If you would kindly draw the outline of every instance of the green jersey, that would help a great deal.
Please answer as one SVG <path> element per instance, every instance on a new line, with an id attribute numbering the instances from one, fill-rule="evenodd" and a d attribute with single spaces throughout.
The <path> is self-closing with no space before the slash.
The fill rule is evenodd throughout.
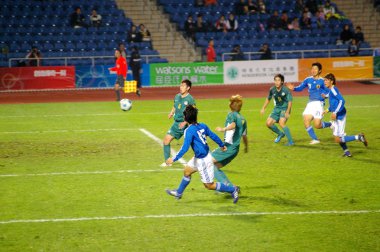
<path id="1" fill-rule="evenodd" d="M 189 94 L 188 94 L 184 97 L 182 97 L 180 93 L 176 95 L 174 99 L 174 106 L 175 110 L 174 119 L 176 122 L 182 122 L 184 121 L 184 117 L 183 112 L 185 109 L 187 105 L 195 105 L 195 101 L 193 97 Z"/>
<path id="2" fill-rule="evenodd" d="M 276 108 L 280 108 L 287 109 L 288 105 L 288 102 L 292 101 L 292 95 L 290 91 L 287 87 L 282 86 L 279 92 L 275 86 L 272 86 L 269 91 L 268 100 L 271 100 L 272 96 L 274 99 L 274 103 Z"/>
<path id="3" fill-rule="evenodd" d="M 245 118 L 238 112 L 230 112 L 227 116 L 225 124 L 225 127 L 227 127 L 234 122 L 236 123 L 235 129 L 226 131 L 225 133 L 224 140 L 227 145 L 231 145 L 236 148 L 239 148 L 240 144 L 241 138 L 243 135 L 247 135 L 247 123 Z"/>

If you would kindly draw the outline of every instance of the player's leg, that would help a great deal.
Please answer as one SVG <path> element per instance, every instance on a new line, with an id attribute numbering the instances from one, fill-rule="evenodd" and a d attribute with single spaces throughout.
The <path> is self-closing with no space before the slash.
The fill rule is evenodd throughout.
<path id="1" fill-rule="evenodd" d="M 163 140 L 163 147 L 164 157 L 165 161 L 170 157 L 171 149 L 170 144 L 173 139 L 179 139 L 183 136 L 184 130 L 184 128 L 179 128 L 179 124 L 178 122 L 174 122 L 171 127 L 168 131 Z M 166 164 L 165 162 L 160 166 L 166 166 Z"/>
<path id="2" fill-rule="evenodd" d="M 122 75 L 118 75 L 116 81 L 116 82 L 114 87 L 116 95 L 116 100 L 119 101 L 121 100 L 121 95 L 120 90 L 124 85 L 124 77 Z"/>
<path id="3" fill-rule="evenodd" d="M 279 124 L 282 128 L 286 137 L 287 137 L 288 141 L 287 146 L 291 146 L 294 145 L 294 142 L 291 135 L 290 130 L 287 126 L 286 124 L 287 120 L 284 115 L 284 117 L 281 117 L 279 121 Z"/>
<path id="4" fill-rule="evenodd" d="M 317 118 L 319 113 L 321 117 L 323 111 L 318 112 L 321 108 L 320 102 L 314 101 L 316 102 L 309 102 L 306 107 L 303 113 L 303 120 L 305 128 L 308 134 L 312 140 L 311 140 L 310 144 L 315 144 L 319 143 L 319 141 L 317 137 L 311 124 L 311 123 L 316 116 Z"/>
<path id="5" fill-rule="evenodd" d="M 275 123 L 279 121 L 281 111 L 276 108 L 274 108 L 272 112 L 268 118 L 267 117 L 266 125 L 270 130 L 274 132 L 277 136 L 274 141 L 276 143 L 278 143 L 281 139 L 281 138 L 285 136 L 283 132 L 281 132 L 275 124 Z"/>
<path id="6" fill-rule="evenodd" d="M 184 168 L 184 175 L 177 189 L 175 190 L 166 189 L 167 194 L 168 194 L 177 198 L 177 199 L 181 199 L 182 195 L 188 185 L 190 184 L 191 180 L 191 175 L 196 172 L 197 172 L 197 169 L 191 166 L 194 166 L 195 158 L 193 157 Z"/>
<path id="7" fill-rule="evenodd" d="M 174 138 L 175 137 L 169 134 L 166 134 L 163 140 L 163 148 L 164 158 L 165 162 L 170 156 L 171 150 L 170 142 L 171 144 L 171 142 Z"/>
<path id="8" fill-rule="evenodd" d="M 214 176 L 217 181 L 227 185 L 229 185 L 233 186 L 233 184 L 226 175 L 221 169 L 223 166 L 222 164 L 218 162 L 213 158 L 214 166 L 213 168 L 214 172 Z M 220 149 L 219 147 L 218 149 Z"/>

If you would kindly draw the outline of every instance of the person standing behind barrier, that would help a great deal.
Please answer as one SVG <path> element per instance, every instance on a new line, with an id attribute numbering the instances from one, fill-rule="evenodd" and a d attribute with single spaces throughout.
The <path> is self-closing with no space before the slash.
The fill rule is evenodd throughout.
<path id="1" fill-rule="evenodd" d="M 37 47 L 34 46 L 30 52 L 26 55 L 27 60 L 28 58 L 27 66 L 40 66 L 41 64 L 41 58 L 42 56 L 40 52 Z"/>
<path id="2" fill-rule="evenodd" d="M 116 100 L 119 101 L 120 101 L 121 97 L 120 90 L 124 87 L 124 83 L 126 79 L 128 66 L 127 65 L 126 59 L 122 56 L 121 51 L 118 49 L 116 49 L 115 52 L 116 62 L 116 66 L 112 68 L 109 68 L 110 71 L 112 71 L 116 72 L 117 76 L 116 82 L 114 86 L 114 87 L 116 94 Z"/>
<path id="3" fill-rule="evenodd" d="M 209 45 L 207 49 L 206 50 L 207 58 L 207 62 L 215 62 L 216 60 L 216 54 L 214 48 L 214 41 L 212 38 L 209 42 Z"/>
<path id="4" fill-rule="evenodd" d="M 132 70 L 133 78 L 137 83 L 137 88 L 136 93 L 139 97 L 141 94 L 141 89 L 140 91 L 141 85 L 140 75 L 141 63 L 141 57 L 137 46 L 133 46 L 135 47 L 132 47 L 132 51 L 131 55 L 130 64 Z"/>
<path id="5" fill-rule="evenodd" d="M 271 49 L 270 49 L 268 44 L 266 43 L 264 43 L 260 49 L 260 50 L 258 51 L 262 53 L 260 57 L 261 60 L 268 60 L 272 59 L 272 54 Z"/>

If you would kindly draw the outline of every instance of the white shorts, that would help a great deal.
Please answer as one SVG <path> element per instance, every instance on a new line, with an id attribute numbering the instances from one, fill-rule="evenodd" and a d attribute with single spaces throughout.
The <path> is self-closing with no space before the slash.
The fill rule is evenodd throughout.
<path id="1" fill-rule="evenodd" d="M 303 115 L 311 115 L 315 118 L 318 119 L 322 119 L 323 115 L 323 111 L 324 103 L 321 101 L 311 101 L 310 103 L 309 101 L 303 113 Z"/>
<path id="2" fill-rule="evenodd" d="M 199 172 L 201 180 L 204 183 L 213 183 L 214 181 L 214 166 L 211 154 L 209 152 L 206 157 L 202 158 L 197 158 L 193 157 L 187 164 L 187 166 L 188 166 Z"/>
<path id="3" fill-rule="evenodd" d="M 346 135 L 345 131 L 346 117 L 345 115 L 344 118 L 340 120 L 338 120 L 332 121 L 333 133 L 334 136 L 338 137 L 342 137 Z"/>

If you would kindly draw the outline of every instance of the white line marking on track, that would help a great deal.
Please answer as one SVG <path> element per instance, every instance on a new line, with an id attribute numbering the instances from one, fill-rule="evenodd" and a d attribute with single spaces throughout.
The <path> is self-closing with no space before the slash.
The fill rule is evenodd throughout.
<path id="1" fill-rule="evenodd" d="M 28 134 L 47 133 L 64 133 L 83 132 L 93 132 L 112 131 L 131 131 L 138 130 L 135 128 L 118 128 L 120 129 L 115 128 L 113 129 L 95 129 L 77 130 L 56 130 L 38 131 L 39 130 L 33 131 L 12 131 L 0 132 L 0 134 Z"/>
<path id="2" fill-rule="evenodd" d="M 27 223 L 35 223 L 58 222 L 67 222 L 88 221 L 111 220 L 143 219 L 156 218 L 156 219 L 179 218 L 204 217 L 221 217 L 228 216 L 226 217 L 241 216 L 264 216 L 287 215 L 348 215 L 367 214 L 380 213 L 380 210 L 345 210 L 341 211 L 335 210 L 329 210 L 325 211 L 301 211 L 279 212 L 235 212 L 213 213 L 184 214 L 157 215 L 130 216 L 120 216 L 98 217 L 90 217 L 68 218 L 62 218 L 40 219 L 18 219 L 4 220 L 0 221 L 0 224 Z"/>
<path id="3" fill-rule="evenodd" d="M 44 173 L 14 174 L 0 174 L 0 178 L 3 177 L 23 177 L 30 176 L 28 177 L 35 176 L 50 176 L 71 175 L 88 175 L 105 174 L 126 173 L 137 173 L 152 172 L 173 171 L 181 171 L 184 169 L 176 168 L 164 168 L 162 169 L 141 170 L 125 170 L 105 171 L 83 171 L 63 172 L 58 172 Z"/>
<path id="4" fill-rule="evenodd" d="M 158 138 L 154 135 L 148 131 L 142 128 L 140 129 L 139 130 L 152 139 L 159 144 L 161 145 L 159 146 L 163 146 L 162 140 Z M 182 158 L 178 160 L 181 164 L 186 164 L 187 162 Z M 173 156 L 177 155 L 176 154 L 175 150 L 171 148 L 171 155 Z"/>

